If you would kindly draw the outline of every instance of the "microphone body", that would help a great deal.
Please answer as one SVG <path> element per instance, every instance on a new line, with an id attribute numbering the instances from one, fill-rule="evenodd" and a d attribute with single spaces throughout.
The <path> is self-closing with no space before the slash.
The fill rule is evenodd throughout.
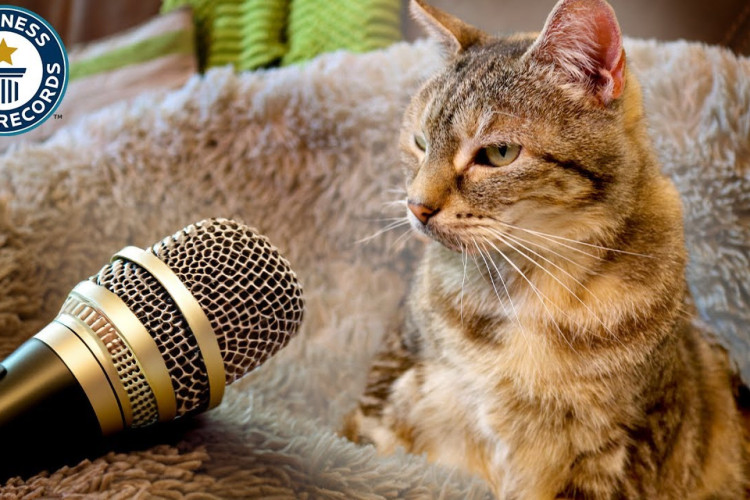
<path id="1" fill-rule="evenodd" d="M 145 250 L 126 246 L 99 273 L 71 290 L 57 318 L 0 363 L 0 477 L 26 474 L 77 461 L 105 450 L 121 439 L 127 443 L 144 428 L 157 433 L 160 424 L 216 407 L 222 399 L 225 386 L 254 368 L 286 344 L 301 323 L 304 304 L 296 276 L 269 241 L 242 224 L 227 219 L 207 219 L 184 229 Z"/>
<path id="2" fill-rule="evenodd" d="M 33 338 L 25 342 L 4 361 L 0 370 L 0 477 L 4 478 L 33 473 L 56 465 L 71 464 L 98 450 L 96 448 L 103 445 L 101 429 L 95 413 L 83 389 L 66 365 L 50 347 L 39 339 Z"/>

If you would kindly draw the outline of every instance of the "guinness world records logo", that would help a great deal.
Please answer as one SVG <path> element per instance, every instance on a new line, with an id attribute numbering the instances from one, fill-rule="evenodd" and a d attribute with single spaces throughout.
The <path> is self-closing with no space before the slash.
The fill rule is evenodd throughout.
<path id="1" fill-rule="evenodd" d="M 0 4 L 0 135 L 15 135 L 31 130 L 53 115 L 64 95 L 68 81 L 68 58 L 63 44 L 58 34 L 45 20 L 36 14 L 23 8 Z"/>

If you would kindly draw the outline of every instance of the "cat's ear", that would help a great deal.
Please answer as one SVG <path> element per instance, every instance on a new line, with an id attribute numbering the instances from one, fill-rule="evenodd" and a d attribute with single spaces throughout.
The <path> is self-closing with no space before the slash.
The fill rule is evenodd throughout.
<path id="1" fill-rule="evenodd" d="M 625 56 L 621 32 L 612 7 L 605 0 L 560 0 L 549 15 L 542 32 L 529 51 L 529 56 L 542 62 L 555 65 L 570 81 L 582 84 L 597 97 L 603 105 L 607 105 L 622 94 L 625 81 Z"/>
<path id="2" fill-rule="evenodd" d="M 433 38 L 440 42 L 448 56 L 455 56 L 475 45 L 480 44 L 490 38 L 487 34 L 480 30 L 443 11 L 428 4 L 423 0 L 410 0 L 410 11 L 412 16 L 429 34 Z"/>

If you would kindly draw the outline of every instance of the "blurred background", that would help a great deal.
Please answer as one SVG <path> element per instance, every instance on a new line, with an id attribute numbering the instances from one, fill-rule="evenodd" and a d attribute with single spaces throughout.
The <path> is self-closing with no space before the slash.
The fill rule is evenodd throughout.
<path id="1" fill-rule="evenodd" d="M 630 37 L 654 38 L 662 40 L 685 39 L 727 46 L 738 53 L 750 55 L 750 0 L 610 0 L 617 13 L 623 32 Z M 5 3 L 24 7 L 40 14 L 55 27 L 68 47 L 78 43 L 94 40 L 136 25 L 158 13 L 162 0 L 6 0 Z M 556 0 L 431 0 L 433 4 L 493 34 L 539 30 Z M 402 18 L 402 31 L 405 39 L 412 40 L 423 35 L 407 15 L 406 1 L 403 1 Z"/>
<path id="2" fill-rule="evenodd" d="M 750 0 L 608 0 L 615 10 L 622 30 L 625 36 L 665 40 L 684 39 L 728 46 L 738 53 L 750 54 Z M 540 31 L 549 12 L 557 0 L 431 0 L 432 4 L 456 15 L 460 18 L 493 34 L 504 34 L 519 31 Z M 407 10 L 404 6 L 403 25 L 406 38 L 412 39 L 419 36 L 419 29 L 405 14 Z"/>

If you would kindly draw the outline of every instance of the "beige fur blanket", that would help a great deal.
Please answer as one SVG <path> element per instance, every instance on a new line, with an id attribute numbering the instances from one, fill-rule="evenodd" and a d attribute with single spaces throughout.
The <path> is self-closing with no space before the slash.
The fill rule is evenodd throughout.
<path id="1" fill-rule="evenodd" d="M 112 107 L 68 126 L 43 145 L 14 149 L 0 159 L 0 359 L 53 318 L 68 291 L 79 281 L 97 272 L 113 252 L 128 244 L 146 246 L 184 226 L 207 216 L 240 218 L 268 236 L 289 259 L 306 289 L 307 309 L 303 330 L 283 351 L 253 373 L 228 388 L 222 406 L 204 415 L 176 441 L 158 443 L 127 453 L 111 453 L 69 468 L 11 480 L 0 488 L 0 498 L 80 497 L 93 498 L 308 498 L 357 499 L 400 498 L 490 498 L 482 482 L 426 463 L 424 458 L 403 453 L 381 459 L 371 447 L 358 447 L 336 436 L 335 430 L 362 390 L 369 361 L 398 308 L 419 243 L 395 230 L 358 244 L 401 213 L 387 203 L 402 197 L 396 140 L 401 113 L 412 91 L 440 65 L 433 47 L 421 41 L 363 55 L 332 53 L 302 66 L 239 75 L 216 69 L 171 93 L 144 95 L 131 104 Z M 683 43 L 628 42 L 628 58 L 643 83 L 654 139 L 666 172 L 674 178 L 683 195 L 691 262 L 689 277 L 700 312 L 718 332 L 747 377 L 750 370 L 750 61 L 716 48 Z"/>

